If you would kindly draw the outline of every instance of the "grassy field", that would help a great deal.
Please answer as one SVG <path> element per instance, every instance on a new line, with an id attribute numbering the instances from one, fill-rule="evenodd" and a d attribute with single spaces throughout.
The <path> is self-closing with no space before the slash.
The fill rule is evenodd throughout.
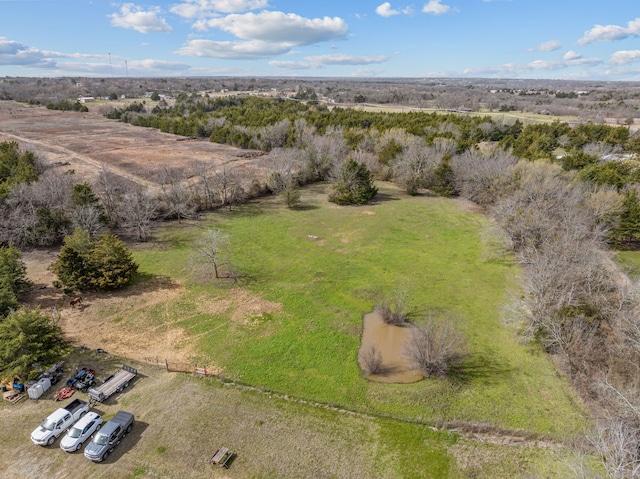
<path id="1" fill-rule="evenodd" d="M 82 314 L 109 317 L 114 329 L 180 328 L 190 340 L 196 362 L 222 368 L 221 379 L 202 380 L 140 364 L 141 375 L 127 392 L 97 408 L 108 417 L 120 409 L 132 410 L 139 420 L 135 431 L 105 464 L 92 464 L 79 454 L 66 455 L 57 447 L 40 449 L 29 442 L 29 432 L 56 406 L 49 395 L 42 401 L 0 406 L 3 428 L 17 433 L 0 435 L 0 467 L 18 477 L 186 477 L 195 477 L 281 478 L 566 477 L 567 452 L 560 442 L 583 431 L 589 418 L 568 383 L 538 348 L 519 343 L 516 332 L 505 324 L 505 307 L 518 292 L 518 268 L 507 261 L 488 259 L 481 237 L 490 222 L 461 202 L 428 196 L 409 197 L 390 184 L 381 184 L 376 203 L 362 207 L 339 207 L 327 202 L 325 184 L 304 188 L 301 208 L 290 211 L 272 197 L 209 215 L 202 221 L 165 224 L 158 231 L 157 241 L 134 248 L 142 283 L 161 276 L 184 285 L 183 293 L 128 312 L 94 306 Z M 470 354 L 462 369 L 448 379 L 431 379 L 405 385 L 376 383 L 363 379 L 356 361 L 362 327 L 362 315 L 375 307 L 381 293 L 406 289 L 413 320 L 419 322 L 427 313 L 453 317 L 468 343 Z M 192 242 L 211 226 L 228 233 L 233 264 L 244 275 L 238 285 L 203 280 L 192 275 Z M 105 374 L 123 359 L 99 357 L 86 352 L 69 360 L 74 365 L 90 364 Z M 220 445 L 234 448 L 239 456 L 227 472 L 206 463 Z M 242 302 L 257 300 L 270 305 L 269 312 L 237 314 Z M 458 425 L 472 425 L 485 431 L 474 439 L 451 430 Z M 519 447 L 512 446 L 509 437 L 518 439 Z"/>
<path id="2" fill-rule="evenodd" d="M 504 308 L 512 294 L 517 294 L 517 268 L 504 262 L 484 260 L 481 232 L 489 225 L 484 217 L 463 209 L 453 201 L 432 197 L 408 197 L 390 185 L 382 185 L 377 204 L 362 207 L 339 207 L 327 202 L 323 184 L 304 190 L 303 207 L 297 211 L 284 208 L 273 199 L 210 215 L 205 222 L 162 229 L 162 247 L 136 253 L 143 274 L 174 276 L 188 284 L 188 294 L 170 307 L 180 326 L 198 338 L 199 360 L 224 368 L 224 376 L 242 383 L 361 412 L 431 424 L 461 421 L 563 437 L 585 427 L 584 412 L 566 380 L 557 373 L 545 355 L 536 348 L 520 344 L 514 331 L 504 326 Z M 356 360 L 361 331 L 361 316 L 373 308 L 380 293 L 392 293 L 399 288 L 406 289 L 416 322 L 428 312 L 452 316 L 463 332 L 472 353 L 461 372 L 448 380 L 431 379 L 408 385 L 378 384 L 362 379 Z M 228 313 L 207 314 L 197 305 L 235 295 L 238 288 L 203 285 L 189 279 L 190 242 L 208 227 L 217 227 L 229 235 L 234 264 L 245 276 L 241 288 L 282 306 L 281 313 L 259 316 L 244 322 L 233 321 Z"/>

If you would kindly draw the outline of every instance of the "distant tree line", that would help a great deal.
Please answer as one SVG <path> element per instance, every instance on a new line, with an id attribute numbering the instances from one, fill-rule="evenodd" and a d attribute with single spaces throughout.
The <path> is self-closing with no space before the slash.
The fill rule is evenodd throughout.
<path id="1" fill-rule="evenodd" d="M 57 102 L 51 102 L 46 104 L 46 108 L 50 110 L 70 111 L 83 112 L 88 112 L 89 110 L 87 106 L 79 101 L 64 100 Z"/>

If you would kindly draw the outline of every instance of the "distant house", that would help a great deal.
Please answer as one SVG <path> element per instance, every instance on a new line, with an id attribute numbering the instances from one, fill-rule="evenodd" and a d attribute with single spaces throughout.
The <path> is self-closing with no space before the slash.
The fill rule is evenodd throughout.
<path id="1" fill-rule="evenodd" d="M 78 97 L 78 102 L 83 103 L 91 102 L 95 102 L 97 100 L 92 96 L 82 95 Z"/>

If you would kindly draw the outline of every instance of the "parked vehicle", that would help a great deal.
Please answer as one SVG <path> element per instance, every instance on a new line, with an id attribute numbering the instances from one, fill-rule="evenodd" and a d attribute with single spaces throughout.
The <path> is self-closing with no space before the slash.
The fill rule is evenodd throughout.
<path id="1" fill-rule="evenodd" d="M 120 392 L 129 385 L 130 380 L 134 378 L 137 374 L 137 370 L 124 364 L 121 369 L 109 377 L 99 386 L 88 390 L 89 399 L 93 402 L 103 402 L 116 392 Z"/>
<path id="2" fill-rule="evenodd" d="M 60 443 L 60 448 L 67 452 L 73 452 L 79 450 L 83 444 L 95 431 L 99 430 L 102 424 L 102 418 L 97 412 L 89 412 L 81 418 L 68 430 L 66 435 L 62 439 Z"/>
<path id="3" fill-rule="evenodd" d="M 82 369 L 78 370 L 74 376 L 66 380 L 67 387 L 73 387 L 78 390 L 85 392 L 96 383 L 95 378 L 95 369 L 87 367 L 83 367 Z"/>
<path id="4" fill-rule="evenodd" d="M 57 409 L 44 420 L 40 426 L 31 433 L 31 439 L 34 444 L 42 446 L 51 445 L 55 442 L 55 439 L 68 429 L 68 428 L 89 411 L 90 406 L 88 402 L 79 399 L 75 399 L 69 403 L 66 407 Z"/>
<path id="5" fill-rule="evenodd" d="M 123 411 L 119 411 L 112 419 L 104 424 L 100 430 L 93 436 L 92 440 L 86 447 L 84 451 L 85 457 L 95 462 L 100 462 L 105 460 L 131 430 L 135 419 L 133 414 Z"/>

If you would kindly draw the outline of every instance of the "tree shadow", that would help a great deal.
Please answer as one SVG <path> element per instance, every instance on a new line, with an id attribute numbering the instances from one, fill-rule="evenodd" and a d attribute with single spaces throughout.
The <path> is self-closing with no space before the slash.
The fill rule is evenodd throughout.
<path id="1" fill-rule="evenodd" d="M 290 210 L 295 211 L 302 211 L 300 212 L 306 211 L 310 211 L 319 209 L 320 207 L 314 204 L 300 204 L 293 207 L 289 208 Z"/>
<path id="2" fill-rule="evenodd" d="M 391 194 L 378 192 L 375 196 L 369 203 L 369 204 L 373 205 L 382 203 L 390 201 L 396 201 L 401 199 L 397 196 Z"/>
<path id="3" fill-rule="evenodd" d="M 473 382 L 480 382 L 486 384 L 492 384 L 502 381 L 513 373 L 513 368 L 509 367 L 505 361 L 501 361 L 477 354 L 471 354 L 464 357 L 456 364 L 452 366 L 447 376 L 448 379 L 457 384 L 467 384 Z"/>

